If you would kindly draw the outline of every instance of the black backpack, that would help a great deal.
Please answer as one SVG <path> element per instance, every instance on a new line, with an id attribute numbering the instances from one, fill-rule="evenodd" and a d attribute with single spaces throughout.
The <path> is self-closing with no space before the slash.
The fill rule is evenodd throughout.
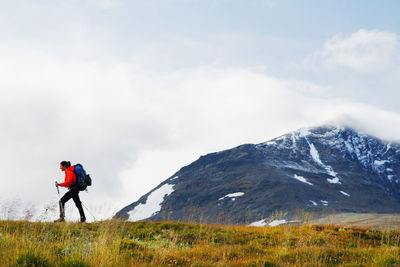
<path id="1" fill-rule="evenodd" d="M 74 172 L 76 176 L 76 182 L 77 188 L 81 191 L 86 190 L 87 186 L 91 186 L 92 184 L 92 180 L 89 174 L 86 174 L 86 172 L 81 164 L 78 164 L 74 165 Z"/>

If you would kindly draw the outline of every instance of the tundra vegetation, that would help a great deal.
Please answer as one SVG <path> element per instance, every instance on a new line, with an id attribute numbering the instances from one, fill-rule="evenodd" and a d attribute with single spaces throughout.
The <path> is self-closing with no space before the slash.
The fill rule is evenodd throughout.
<path id="1" fill-rule="evenodd" d="M 145 221 L 131 222 L 112 220 L 84 224 L 69 222 L 56 224 L 52 223 L 4 220 L 0 222 L 0 266 L 400 266 L 400 231 L 390 230 L 373 230 L 366 228 L 329 225 L 291 225 L 272 227 L 226 226 L 176 222 L 149 222 Z"/>

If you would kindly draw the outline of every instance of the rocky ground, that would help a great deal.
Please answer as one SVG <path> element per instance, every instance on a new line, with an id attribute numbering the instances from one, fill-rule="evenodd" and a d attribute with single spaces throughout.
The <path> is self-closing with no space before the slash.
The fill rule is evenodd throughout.
<path id="1" fill-rule="evenodd" d="M 400 214 L 389 214 L 367 213 L 339 213 L 337 214 L 328 215 L 318 219 L 314 219 L 310 220 L 310 224 L 332 224 L 344 226 L 362 226 L 374 229 L 383 230 L 400 230 Z"/>

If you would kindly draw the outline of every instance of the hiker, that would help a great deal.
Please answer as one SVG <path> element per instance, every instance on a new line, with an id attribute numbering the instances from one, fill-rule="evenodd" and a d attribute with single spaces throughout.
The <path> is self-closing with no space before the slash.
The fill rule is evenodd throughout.
<path id="1" fill-rule="evenodd" d="M 60 212 L 60 218 L 54 222 L 61 222 L 65 221 L 64 216 L 65 218 L 65 203 L 72 198 L 75 204 L 79 211 L 80 217 L 80 222 L 85 222 L 86 219 L 79 196 L 79 190 L 76 183 L 76 175 L 74 172 L 74 168 L 69 161 L 62 161 L 60 164 L 60 169 L 65 172 L 65 181 L 62 183 L 55 182 L 56 187 L 60 186 L 68 188 L 70 190 L 59 200 Z"/>

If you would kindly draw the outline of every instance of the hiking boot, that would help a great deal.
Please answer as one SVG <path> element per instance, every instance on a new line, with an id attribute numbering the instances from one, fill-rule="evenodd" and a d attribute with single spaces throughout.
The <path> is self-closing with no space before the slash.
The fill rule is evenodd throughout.
<path id="1" fill-rule="evenodd" d="M 56 222 L 54 223 L 59 222 L 65 222 L 65 219 L 61 217 L 53 222 Z"/>
<path id="2" fill-rule="evenodd" d="M 85 217 L 81 217 L 80 222 L 83 223 L 87 220 L 86 219 Z"/>

